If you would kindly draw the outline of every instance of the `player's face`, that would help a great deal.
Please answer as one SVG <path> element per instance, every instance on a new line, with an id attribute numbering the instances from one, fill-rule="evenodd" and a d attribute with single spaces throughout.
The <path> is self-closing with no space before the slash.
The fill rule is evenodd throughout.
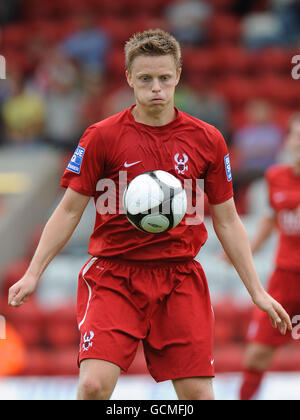
<path id="1" fill-rule="evenodd" d="M 141 55 L 136 57 L 133 62 L 130 73 L 126 72 L 127 79 L 129 86 L 133 88 L 137 104 L 147 108 L 150 111 L 157 111 L 159 112 L 166 107 L 174 105 L 174 99 L 175 89 L 179 81 L 181 70 L 176 68 L 174 59 L 171 55 L 159 56 L 145 56 Z"/>
<path id="2" fill-rule="evenodd" d="M 288 136 L 287 140 L 287 144 L 289 149 L 292 153 L 296 161 L 300 163 L 300 121 L 299 123 L 298 121 L 293 123 Z"/>

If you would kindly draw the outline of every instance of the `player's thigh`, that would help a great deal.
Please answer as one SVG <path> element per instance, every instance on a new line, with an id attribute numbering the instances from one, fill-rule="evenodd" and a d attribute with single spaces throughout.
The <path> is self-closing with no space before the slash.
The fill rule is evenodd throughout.
<path id="1" fill-rule="evenodd" d="M 264 370 L 268 369 L 273 359 L 274 354 L 277 348 L 271 345 L 254 342 L 251 342 L 247 347 L 245 355 L 244 362 L 245 367 L 249 369 Z"/>
<path id="2" fill-rule="evenodd" d="M 108 361 L 97 359 L 83 359 L 80 364 L 80 368 L 78 390 L 78 399 L 109 399 L 115 387 L 121 371 L 120 367 L 115 364 Z"/>
<path id="3" fill-rule="evenodd" d="M 212 400 L 214 399 L 212 379 L 211 377 L 195 377 L 191 378 L 185 378 L 173 380 L 173 384 L 177 395 L 179 400 Z"/>

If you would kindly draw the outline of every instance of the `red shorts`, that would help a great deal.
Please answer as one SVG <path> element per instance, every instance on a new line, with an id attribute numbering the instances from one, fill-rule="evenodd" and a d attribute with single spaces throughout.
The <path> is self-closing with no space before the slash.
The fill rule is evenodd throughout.
<path id="1" fill-rule="evenodd" d="M 180 263 L 170 263 L 132 262 L 115 259 L 93 258 L 83 268 L 79 275 L 77 316 L 81 337 L 79 357 L 79 364 L 83 359 L 92 358 L 106 360 L 118 365 L 125 373 L 133 361 L 140 339 L 143 343 L 146 362 L 150 373 L 157 382 L 174 379 L 199 376 L 214 376 L 213 341 L 214 318 L 206 278 L 201 265 L 195 261 Z"/>
<path id="2" fill-rule="evenodd" d="M 300 273 L 292 272 L 280 269 L 276 269 L 270 278 L 267 290 L 270 295 L 280 303 L 287 312 L 291 319 L 296 315 L 300 315 Z M 249 327 L 247 337 L 249 341 L 256 342 L 274 347 L 278 347 L 293 339 L 292 332 L 288 331 L 285 336 L 281 335 L 278 328 L 273 328 L 269 316 L 264 312 L 255 307 L 253 317 Z"/>

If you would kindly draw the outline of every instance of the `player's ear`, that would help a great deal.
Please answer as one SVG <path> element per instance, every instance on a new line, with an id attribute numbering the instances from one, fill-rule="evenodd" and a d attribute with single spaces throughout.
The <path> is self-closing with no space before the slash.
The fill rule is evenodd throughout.
<path id="1" fill-rule="evenodd" d="M 133 87 L 132 81 L 131 74 L 127 69 L 125 73 L 127 81 L 127 82 L 130 87 L 133 88 Z"/>
<path id="2" fill-rule="evenodd" d="M 180 80 L 181 75 L 182 71 L 182 70 L 181 66 L 177 71 L 176 80 L 176 86 L 177 86 Z"/>

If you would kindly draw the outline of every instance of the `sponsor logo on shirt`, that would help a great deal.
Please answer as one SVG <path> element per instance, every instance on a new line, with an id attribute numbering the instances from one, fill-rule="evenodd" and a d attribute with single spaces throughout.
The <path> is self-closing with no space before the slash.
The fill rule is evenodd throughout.
<path id="1" fill-rule="evenodd" d="M 133 166 L 141 162 L 142 161 L 138 161 L 131 163 L 127 163 L 127 161 L 124 163 L 124 167 L 128 168 L 129 167 Z"/>
<path id="2" fill-rule="evenodd" d="M 284 210 L 279 211 L 278 214 L 278 221 L 280 226 L 283 230 L 286 235 L 299 235 L 300 233 L 300 214 L 298 209 L 292 210 L 282 209 Z"/>
<path id="3" fill-rule="evenodd" d="M 231 167 L 230 162 L 230 158 L 228 153 L 224 158 L 225 168 L 227 177 L 227 181 L 230 182 L 232 179 Z"/>
<path id="4" fill-rule="evenodd" d="M 67 169 L 77 174 L 81 173 L 80 172 L 82 162 L 85 151 L 85 149 L 79 146 L 78 146 L 75 151 L 67 167 Z"/>

